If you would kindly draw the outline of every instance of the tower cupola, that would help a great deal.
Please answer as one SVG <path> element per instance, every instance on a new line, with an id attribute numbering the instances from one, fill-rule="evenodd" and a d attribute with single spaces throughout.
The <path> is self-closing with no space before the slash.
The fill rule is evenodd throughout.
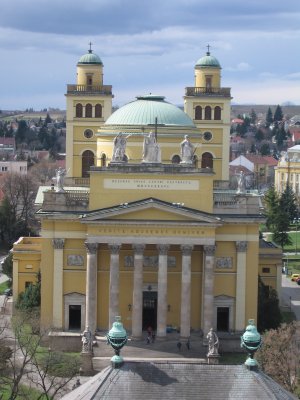
<path id="1" fill-rule="evenodd" d="M 103 86 L 103 64 L 101 59 L 98 55 L 94 53 L 91 47 L 92 43 L 90 43 L 90 48 L 87 53 L 81 56 L 77 64 L 77 84 L 87 86 Z"/>
<path id="2" fill-rule="evenodd" d="M 203 87 L 207 89 L 216 88 L 220 88 L 221 82 L 220 83 L 221 76 L 220 72 L 221 70 L 221 66 L 219 62 L 215 57 L 211 55 L 210 50 L 210 45 L 207 46 L 208 50 L 205 56 L 201 57 L 196 63 L 195 68 L 195 87 Z"/>

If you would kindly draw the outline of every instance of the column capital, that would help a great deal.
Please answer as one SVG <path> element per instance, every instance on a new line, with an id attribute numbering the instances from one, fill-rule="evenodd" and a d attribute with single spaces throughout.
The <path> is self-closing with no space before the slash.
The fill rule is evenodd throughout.
<path id="1" fill-rule="evenodd" d="M 65 239 L 60 238 L 56 238 L 52 240 L 52 244 L 54 249 L 63 249 L 64 247 L 64 245 Z"/>
<path id="2" fill-rule="evenodd" d="M 117 244 L 117 243 L 115 244 L 109 244 L 108 246 L 111 252 L 111 254 L 117 255 L 117 253 L 118 255 L 121 248 L 121 244 Z"/>
<path id="3" fill-rule="evenodd" d="M 98 243 L 95 243 L 85 242 L 85 246 L 87 250 L 87 253 L 90 254 L 96 254 L 98 247 Z"/>
<path id="4" fill-rule="evenodd" d="M 236 248 L 237 252 L 246 252 L 247 250 L 247 241 L 237 241 L 236 244 Z"/>
<path id="5" fill-rule="evenodd" d="M 193 248 L 193 245 L 181 245 L 181 247 L 182 255 L 186 256 L 190 256 L 192 252 Z"/>
<path id="6" fill-rule="evenodd" d="M 145 244 L 132 244 L 132 247 L 134 251 L 134 254 L 139 255 L 143 255 L 144 250 L 145 248 Z"/>
<path id="7" fill-rule="evenodd" d="M 169 245 L 167 244 L 161 244 L 157 245 L 157 248 L 159 252 L 159 255 L 167 255 L 168 249 L 169 249 Z"/>
<path id="8" fill-rule="evenodd" d="M 214 256 L 215 254 L 216 246 L 214 245 L 204 245 L 203 248 L 204 246 L 204 251 L 206 256 Z"/>

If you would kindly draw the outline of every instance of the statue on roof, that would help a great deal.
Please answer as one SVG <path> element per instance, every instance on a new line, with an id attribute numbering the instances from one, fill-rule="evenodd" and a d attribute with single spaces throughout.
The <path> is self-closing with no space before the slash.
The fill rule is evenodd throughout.
<path id="1" fill-rule="evenodd" d="M 161 163 L 161 151 L 156 139 L 155 133 L 151 130 L 149 134 L 145 136 L 144 140 L 143 149 L 142 162 L 145 163 Z"/>
<path id="2" fill-rule="evenodd" d="M 64 183 L 64 179 L 67 173 L 66 169 L 59 167 L 59 168 L 55 170 L 56 174 L 56 179 L 55 177 L 56 183 L 56 191 L 59 192 L 64 192 L 64 187 L 63 189 Z"/>
<path id="3" fill-rule="evenodd" d="M 219 355 L 219 351 L 218 353 L 219 347 L 219 340 L 217 335 L 213 330 L 213 328 L 211 328 L 208 333 L 207 335 L 208 345 L 208 351 L 207 356 L 215 356 Z"/>
<path id="4" fill-rule="evenodd" d="M 127 160 L 126 155 L 126 146 L 128 137 L 132 136 L 130 135 L 126 136 L 121 133 L 123 132 L 119 132 L 117 136 L 114 139 L 113 143 L 114 145 L 112 157 L 112 162 L 124 162 Z"/>
<path id="5" fill-rule="evenodd" d="M 245 190 L 245 176 L 243 171 L 240 171 L 240 173 L 238 177 L 238 182 L 237 193 L 243 193 Z"/>
<path id="6" fill-rule="evenodd" d="M 195 152 L 194 145 L 191 143 L 188 135 L 185 135 L 183 140 L 180 145 L 181 149 L 181 164 L 191 164 L 193 163 L 193 159 L 194 153 Z"/>

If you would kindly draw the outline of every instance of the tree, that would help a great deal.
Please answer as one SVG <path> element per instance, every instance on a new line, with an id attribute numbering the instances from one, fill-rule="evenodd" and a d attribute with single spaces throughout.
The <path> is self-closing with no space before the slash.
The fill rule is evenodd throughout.
<path id="1" fill-rule="evenodd" d="M 52 122 L 52 120 L 48 112 L 47 115 L 45 119 L 45 124 L 47 127 L 47 124 Z"/>
<path id="2" fill-rule="evenodd" d="M 269 106 L 266 116 L 266 126 L 268 127 L 272 124 L 273 120 L 273 115 L 270 107 Z"/>
<path id="3" fill-rule="evenodd" d="M 296 219 L 298 215 L 297 208 L 297 202 L 296 197 L 292 188 L 290 184 L 288 183 L 287 182 L 286 187 L 281 196 L 280 201 L 280 206 L 286 211 L 288 215 L 289 223 L 292 223 L 294 219 Z"/>
<path id="4" fill-rule="evenodd" d="M 35 309 L 26 311 L 16 312 L 12 320 L 13 336 L 7 334 L 6 338 L 15 344 L 11 348 L 11 354 L 7 361 L 7 366 L 4 374 L 0 375 L 0 393 L 4 391 L 4 386 L 9 388 L 8 399 L 13 400 L 19 398 L 25 398 L 22 392 L 22 382 L 31 383 L 31 386 L 38 387 L 43 391 L 37 399 L 48 399 L 61 398 L 63 394 L 64 389 L 70 380 L 78 374 L 80 365 L 79 358 L 63 353 L 43 348 L 42 346 L 48 334 L 48 330 L 40 330 L 39 317 Z M 0 343 L 0 353 L 1 351 L 1 341 Z"/>
<path id="5" fill-rule="evenodd" d="M 271 151 L 270 148 L 270 144 L 267 142 L 266 142 L 262 144 L 260 148 L 260 152 L 262 156 L 270 155 Z"/>
<path id="6" fill-rule="evenodd" d="M 255 124 L 257 119 L 257 117 L 256 113 L 254 109 L 251 109 L 250 116 L 250 118 L 251 124 Z"/>
<path id="7" fill-rule="evenodd" d="M 40 277 L 41 277 L 40 273 L 38 274 L 37 275 L 37 281 L 35 284 L 31 284 L 27 287 L 26 287 L 25 291 L 20 293 L 17 300 L 16 307 L 19 309 L 24 310 L 28 310 L 32 309 L 36 307 L 40 307 L 41 301 L 41 282 Z"/>
<path id="8" fill-rule="evenodd" d="M 258 330 L 263 333 L 265 330 L 274 329 L 280 325 L 281 321 L 281 315 L 279 306 L 279 302 L 276 290 L 270 287 L 265 285 L 260 276 L 258 279 L 258 317 L 257 315 L 258 323 Z"/>
<path id="9" fill-rule="evenodd" d="M 26 138 L 26 135 L 29 129 L 25 120 L 20 120 L 18 126 L 18 128 L 15 135 L 15 139 L 18 146 L 19 145 L 24 142 L 25 142 Z"/>
<path id="10" fill-rule="evenodd" d="M 266 227 L 273 232 L 276 228 L 276 218 L 278 214 L 279 208 L 279 198 L 274 186 L 271 186 L 264 196 L 265 205 Z"/>
<path id="11" fill-rule="evenodd" d="M 264 134 L 262 130 L 260 129 L 258 129 L 255 135 L 255 139 L 258 141 L 262 141 L 264 138 Z"/>
<path id="12" fill-rule="evenodd" d="M 274 113 L 274 121 L 282 121 L 283 117 L 283 113 L 281 108 L 280 105 L 277 105 L 277 106 Z"/>
<path id="13" fill-rule="evenodd" d="M 300 365 L 299 361 L 300 357 L 300 350 L 296 338 L 296 325 L 294 324 L 282 324 L 279 328 L 270 330 L 263 335 L 263 345 L 256 354 L 256 356 L 262 370 L 281 385 L 291 392 L 295 393 L 298 384 L 300 369 Z"/>

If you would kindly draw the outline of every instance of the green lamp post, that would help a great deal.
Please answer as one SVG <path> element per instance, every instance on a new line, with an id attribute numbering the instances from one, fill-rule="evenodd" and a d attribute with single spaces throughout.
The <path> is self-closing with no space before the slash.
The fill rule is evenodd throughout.
<path id="1" fill-rule="evenodd" d="M 107 338 L 107 342 L 111 345 L 115 352 L 115 354 L 111 359 L 112 366 L 115 368 L 120 368 L 123 363 L 123 359 L 120 355 L 120 351 L 122 347 L 126 344 L 127 340 L 127 335 L 126 331 L 123 327 L 123 325 L 121 322 L 121 317 L 116 315 L 115 319 L 116 321 L 114 322 L 112 327 L 106 336 Z"/>
<path id="2" fill-rule="evenodd" d="M 249 356 L 246 361 L 245 364 L 249 369 L 257 369 L 258 365 L 257 361 L 254 358 L 254 354 L 260 347 L 262 343 L 261 335 L 258 332 L 253 319 L 249 319 L 248 321 L 248 325 L 244 333 L 241 337 L 241 347 L 245 348 L 248 352 Z"/>

